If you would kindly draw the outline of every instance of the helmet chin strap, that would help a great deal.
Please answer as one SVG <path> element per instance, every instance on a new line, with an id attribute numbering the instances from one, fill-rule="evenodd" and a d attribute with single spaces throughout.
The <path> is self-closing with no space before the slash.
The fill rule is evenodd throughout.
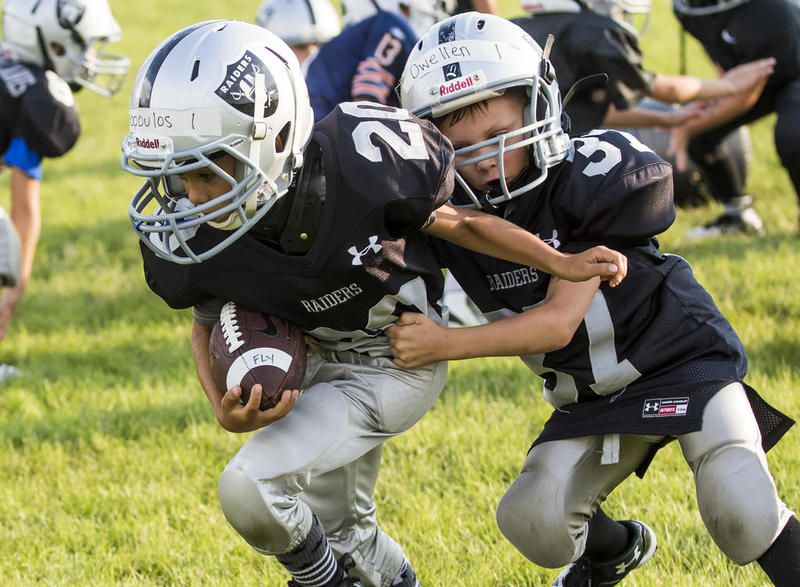
<path id="1" fill-rule="evenodd" d="M 268 98 L 266 90 L 265 77 L 263 73 L 257 73 L 254 77 L 254 106 L 252 139 L 250 143 L 249 159 L 254 165 L 258 165 L 260 160 L 260 154 L 263 142 L 270 135 L 268 126 L 265 121 L 264 112 Z M 266 177 L 264 182 L 244 203 L 244 210 L 246 218 L 251 218 L 256 212 L 258 202 L 262 195 L 273 195 L 277 190 L 275 183 Z M 242 219 L 235 210 L 223 220 L 215 221 L 209 221 L 209 225 L 221 230 L 234 230 L 242 225 Z M 243 176 L 247 173 L 245 169 Z"/>

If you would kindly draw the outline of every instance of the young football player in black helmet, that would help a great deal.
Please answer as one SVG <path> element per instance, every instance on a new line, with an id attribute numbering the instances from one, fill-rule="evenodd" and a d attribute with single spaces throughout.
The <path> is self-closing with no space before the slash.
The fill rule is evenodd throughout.
<path id="1" fill-rule="evenodd" d="M 75 143 L 81 130 L 72 91 L 85 87 L 106 96 L 112 95 L 121 85 L 128 66 L 127 58 L 106 55 L 103 51 L 105 44 L 120 37 L 121 33 L 106 0 L 43 0 L 33 3 L 27 0 L 5 0 L 3 4 L 3 41 L 0 50 L 0 155 L 3 165 L 11 171 L 11 216 L 21 243 L 21 268 L 14 286 L 3 290 L 0 302 L 0 339 L 5 337 L 12 317 L 28 285 L 40 231 L 41 219 L 39 202 L 42 158 L 62 157 Z M 14 371 L 7 368 L 0 373 L 8 373 Z"/>
<path id="2" fill-rule="evenodd" d="M 445 383 L 446 365 L 440 362 L 420 369 L 398 368 L 391 360 L 385 329 L 407 308 L 443 322 L 441 272 L 422 231 L 580 280 L 599 273 L 620 280 L 626 269 L 624 257 L 602 247 L 571 258 L 554 251 L 532 235 L 490 215 L 460 211 L 447 205 L 454 179 L 452 145 L 430 122 L 418 120 L 403 110 L 372 103 L 343 103 L 315 126 L 301 67 L 291 49 L 273 34 L 251 23 L 209 20 L 180 30 L 155 49 L 140 69 L 131 95 L 130 132 L 122 144 L 124 169 L 147 180 L 131 202 L 130 217 L 139 237 L 148 286 L 173 308 L 193 307 L 192 348 L 199 380 L 221 426 L 232 432 L 256 431 L 221 473 L 218 498 L 227 520 L 257 552 L 275 557 L 292 576 L 292 585 L 328 587 L 359 581 L 363 586 L 416 586 L 415 573 L 400 547 L 377 525 L 373 495 L 384 441 L 410 428 L 429 410 Z M 217 389 L 209 369 L 209 338 L 223 302 L 284 317 L 306 332 L 310 347 L 304 392 L 285 390 L 277 407 L 259 411 L 260 388 L 256 385 L 247 405 L 240 405 L 241 388 Z"/>
<path id="3" fill-rule="evenodd" d="M 796 194 L 800 199 L 800 142 L 796 139 L 800 133 L 800 5 L 792 0 L 673 0 L 673 10 L 685 30 L 699 41 L 712 61 L 723 71 L 729 71 L 743 63 L 754 59 L 771 58 L 775 60 L 774 72 L 767 80 L 762 92 L 750 102 L 745 112 L 731 116 L 740 109 L 733 99 L 726 99 L 707 116 L 673 130 L 676 148 L 685 149 L 707 177 L 712 193 L 725 207 L 722 215 L 691 231 L 690 236 L 703 237 L 738 231 L 748 231 L 752 214 L 746 211 L 752 206 L 752 196 L 745 193 L 729 158 L 724 156 L 724 140 L 733 130 L 775 112 L 774 140 L 778 155 L 792 182 Z"/>
<path id="4" fill-rule="evenodd" d="M 542 237 L 558 250 L 574 252 L 599 244 L 618 247 L 628 255 L 631 273 L 619 287 L 610 289 L 595 280 L 572 284 L 536 272 L 532 268 L 475 254 L 439 239 L 431 239 L 437 254 L 492 323 L 469 328 L 446 329 L 418 313 L 407 312 L 388 330 L 396 365 L 410 368 L 449 359 L 517 355 L 544 380 L 544 398 L 556 409 L 529 452 L 521 472 L 501 500 L 496 514 L 500 530 L 521 553 L 538 565 L 551 568 L 567 565 L 554 585 L 613 585 L 653 556 L 656 546 L 655 532 L 640 520 L 614 521 L 599 508 L 609 493 L 633 472 L 643 473 L 657 449 L 676 438 L 695 476 L 699 509 L 709 532 L 725 554 L 740 565 L 757 561 L 777 585 L 795 585 L 800 583 L 800 524 L 778 495 L 763 454 L 792 424 L 743 382 L 747 368 L 746 353 L 734 331 L 681 257 L 660 253 L 656 236 L 674 221 L 670 165 L 626 132 L 596 130 L 570 139 L 562 127 L 561 102 L 555 72 L 544 51 L 519 27 L 499 17 L 469 13 L 442 21 L 418 41 L 401 78 L 401 101 L 411 112 L 433 120 L 455 146 L 458 189 L 453 201 L 481 208 Z"/>

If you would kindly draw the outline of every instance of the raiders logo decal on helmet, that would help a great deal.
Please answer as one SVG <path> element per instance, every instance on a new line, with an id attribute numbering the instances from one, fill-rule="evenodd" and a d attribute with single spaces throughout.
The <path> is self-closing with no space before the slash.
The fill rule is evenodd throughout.
<path id="1" fill-rule="evenodd" d="M 247 50 L 239 60 L 227 66 L 225 79 L 215 92 L 218 97 L 241 112 L 249 116 L 254 115 L 255 87 L 255 75 L 260 73 L 265 76 L 265 86 L 267 94 L 267 101 L 265 107 L 264 116 L 267 117 L 275 113 L 278 107 L 278 95 L 276 83 L 269 70 L 262 61 L 251 52 Z"/>

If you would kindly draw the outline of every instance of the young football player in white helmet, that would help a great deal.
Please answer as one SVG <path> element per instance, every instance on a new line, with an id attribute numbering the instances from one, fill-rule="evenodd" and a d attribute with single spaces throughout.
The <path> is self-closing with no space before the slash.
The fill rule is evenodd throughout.
<path id="1" fill-rule="evenodd" d="M 21 270 L 15 285 L 3 290 L 0 302 L 0 339 L 5 337 L 12 317 L 25 291 L 30 277 L 41 224 L 39 202 L 42 158 L 63 156 L 75 143 L 81 130 L 72 91 L 85 87 L 109 97 L 119 89 L 129 64 L 126 58 L 106 55 L 103 49 L 106 43 L 121 37 L 120 27 L 114 19 L 106 0 L 4 0 L 2 10 L 3 41 L 0 50 L 0 158 L 11 173 L 11 217 L 21 242 Z"/>
<path id="2" fill-rule="evenodd" d="M 550 58 L 559 74 L 559 83 L 563 96 L 581 79 L 604 72 L 608 83 L 589 84 L 566 101 L 565 108 L 570 117 L 573 132 L 581 133 L 599 127 L 618 128 L 675 127 L 697 118 L 709 110 L 702 105 L 703 100 L 725 98 L 727 115 L 732 118 L 747 111 L 758 98 L 775 66 L 775 60 L 767 57 L 732 68 L 719 78 L 707 79 L 686 75 L 673 75 L 650 71 L 644 66 L 639 44 L 639 31 L 629 24 L 633 16 L 650 14 L 649 0 L 544 0 L 533 2 L 523 1 L 522 5 L 529 15 L 512 20 L 542 45 L 550 33 L 557 38 Z M 746 175 L 734 155 L 738 151 L 732 148 L 735 137 L 714 150 L 715 168 L 726 175 L 724 181 L 703 177 L 713 197 L 723 198 L 730 192 L 735 196 L 741 222 L 729 227 L 753 234 L 763 234 L 763 223 L 752 206 L 752 198 L 744 194 Z M 685 152 L 676 145 L 670 149 L 670 138 L 665 129 L 664 153 L 676 166 L 676 182 L 688 173 L 689 162 Z M 695 152 L 691 166 L 696 172 L 707 167 L 702 161 L 709 158 L 707 152 Z M 685 108 L 657 107 L 649 102 L 642 102 L 647 97 L 668 105 L 697 101 Z M 721 185 L 737 187 L 722 191 Z M 635 137 L 647 134 L 634 132 Z M 676 200 L 684 195 L 676 193 Z"/>
<path id="3" fill-rule="evenodd" d="M 433 249 L 492 323 L 471 328 L 445 329 L 420 313 L 406 312 L 388 331 L 396 364 L 407 369 L 460 357 L 519 355 L 544 381 L 544 397 L 556 409 L 528 454 L 523 468 L 498 505 L 497 518 L 501 532 L 531 561 L 548 569 L 568 565 L 554 585 L 612 585 L 654 556 L 656 535 L 643 521 L 613 521 L 599 508 L 609 493 L 633 472 L 643 473 L 657 449 L 676 438 L 695 476 L 700 513 L 712 537 L 727 556 L 740 565 L 756 561 L 777 585 L 800 585 L 800 523 L 778 496 L 764 454 L 793 423 L 743 382 L 748 364 L 741 342 L 682 257 L 661 254 L 655 237 L 674 221 L 670 165 L 628 134 L 610 130 L 591 132 L 571 138 L 565 133 L 556 73 L 546 54 L 521 28 L 499 17 L 468 13 L 441 22 L 418 41 L 400 80 L 402 102 L 410 111 L 433 121 L 455 146 L 458 188 L 453 201 L 480 207 L 544 238 L 557 250 L 575 252 L 599 243 L 623 249 L 632 267 L 621 287 L 610 289 L 596 280 L 573 284 L 541 274 L 527 266 L 473 254 L 434 237 Z M 551 303 L 561 307 L 558 318 L 541 330 L 541 314 Z"/>
<path id="4" fill-rule="evenodd" d="M 259 7 L 255 23 L 274 33 L 291 47 L 301 64 L 321 45 L 329 41 L 342 31 L 338 13 L 330 0 L 264 0 Z"/>
<path id="5" fill-rule="evenodd" d="M 624 276 L 626 258 L 603 247 L 571 258 L 553 250 L 528 233 L 490 215 L 456 209 L 446 204 L 453 187 L 453 147 L 430 122 L 420 121 L 403 110 L 370 103 L 343 103 L 312 129 L 313 117 L 300 65 L 288 45 L 258 25 L 232 21 L 208 21 L 182 29 L 160 44 L 140 68 L 130 97 L 130 133 L 122 142 L 122 168 L 146 180 L 131 202 L 130 218 L 139 238 L 148 286 L 173 308 L 193 307 L 192 348 L 199 380 L 221 426 L 232 432 L 256 431 L 221 473 L 218 498 L 227 520 L 258 553 L 275 556 L 292 576 L 292 585 L 328 587 L 355 580 L 366 586 L 417 586 L 415 573 L 400 547 L 377 525 L 373 495 L 384 441 L 414 425 L 434 403 L 445 381 L 446 365 L 440 362 L 420 369 L 398 369 L 391 360 L 385 328 L 395 321 L 401 309 L 412 308 L 442 322 L 442 274 L 422 231 L 480 250 L 581 279 L 600 273 L 617 281 Z M 277 407 L 259 411 L 260 387 L 256 385 L 247 405 L 240 405 L 241 388 L 217 389 L 210 372 L 208 349 L 211 329 L 225 301 L 285 318 L 305 331 L 310 345 L 304 391 L 285 390 Z"/>
<path id="6" fill-rule="evenodd" d="M 673 130 L 673 142 L 678 150 L 688 149 L 688 153 L 709 179 L 712 195 L 724 204 L 723 214 L 690 231 L 688 237 L 711 237 L 733 232 L 762 232 L 752 230 L 752 196 L 746 193 L 744 187 L 731 172 L 730 160 L 719 155 L 724 151 L 722 143 L 729 134 L 738 128 L 771 114 L 775 114 L 774 143 L 782 165 L 786 169 L 800 205 L 800 143 L 797 139 L 800 129 L 800 5 L 792 0 L 673 0 L 673 9 L 683 28 L 700 42 L 708 55 L 720 70 L 728 71 L 752 59 L 771 58 L 775 60 L 774 72 L 766 81 L 763 89 L 741 114 L 727 101 L 720 104 L 708 115 Z"/>

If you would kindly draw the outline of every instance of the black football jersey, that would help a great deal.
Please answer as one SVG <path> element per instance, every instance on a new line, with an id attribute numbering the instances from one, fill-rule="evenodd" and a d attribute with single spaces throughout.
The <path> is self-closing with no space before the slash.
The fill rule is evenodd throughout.
<path id="1" fill-rule="evenodd" d="M 58 157 L 67 152 L 75 143 L 80 133 L 79 118 L 69 86 L 53 72 L 34 65 L 24 64 L 8 57 L 0 57 L 0 155 L 6 151 L 11 140 L 18 136 L 24 139 L 27 145 L 42 157 Z"/>
<path id="2" fill-rule="evenodd" d="M 388 339 L 382 334 L 384 328 L 394 322 L 402 311 L 437 312 L 443 284 L 441 270 L 420 229 L 427 223 L 433 211 L 447 201 L 453 186 L 453 150 L 448 140 L 428 121 L 419 120 L 403 110 L 361 102 L 342 104 L 315 126 L 311 141 L 320 147 L 324 161 L 326 193 L 321 225 L 313 246 L 306 255 L 287 255 L 248 234 L 209 260 L 193 265 L 177 265 L 156 257 L 147 247 L 141 245 L 147 282 L 153 290 L 174 308 L 184 308 L 217 299 L 234 301 L 241 306 L 282 316 L 316 338 L 327 348 L 389 355 Z M 191 236 L 190 245 L 204 251 L 220 239 L 220 231 L 203 225 Z"/>
<path id="3" fill-rule="evenodd" d="M 632 107 L 649 93 L 656 75 L 643 67 L 642 56 L 636 35 L 608 17 L 589 11 L 584 11 L 577 13 L 549 13 L 512 20 L 542 46 L 546 43 L 548 34 L 553 34 L 555 39 L 550 58 L 554 68 L 561 93 L 563 98 L 576 81 L 591 75 L 605 73 L 609 78 L 607 83 L 578 93 L 571 98 L 565 109 L 572 122 L 572 134 L 579 134 L 600 127 L 610 104 L 621 110 Z"/>
<path id="4" fill-rule="evenodd" d="M 622 250 L 629 258 L 629 273 L 616 289 L 602 283 L 579 329 L 565 348 L 541 355 L 522 357 L 528 366 L 544 379 L 544 396 L 557 409 L 542 436 L 542 440 L 599 433 L 631 433 L 664 434 L 686 432 L 700 427 L 703 403 L 727 381 L 741 380 L 746 370 L 746 355 L 740 341 L 707 292 L 697 283 L 687 262 L 678 256 L 660 254 L 655 236 L 669 227 L 675 218 L 670 165 L 629 134 L 611 130 L 595 131 L 572 139 L 573 149 L 567 160 L 551 169 L 547 181 L 530 193 L 507 202 L 501 212 L 509 220 L 535 234 L 560 251 L 576 252 L 601 244 Z M 439 256 L 483 313 L 492 320 L 517 314 L 544 301 L 551 277 L 537 269 L 472 253 L 443 241 L 431 238 Z"/>
<path id="5" fill-rule="evenodd" d="M 772 57 L 776 59 L 775 71 L 767 80 L 767 88 L 780 87 L 800 76 L 800 6 L 792 0 L 752 0 L 747 3 L 729 10 L 705 16 L 693 16 L 675 13 L 685 29 L 701 43 L 711 59 L 725 70 L 758 59 Z"/>

